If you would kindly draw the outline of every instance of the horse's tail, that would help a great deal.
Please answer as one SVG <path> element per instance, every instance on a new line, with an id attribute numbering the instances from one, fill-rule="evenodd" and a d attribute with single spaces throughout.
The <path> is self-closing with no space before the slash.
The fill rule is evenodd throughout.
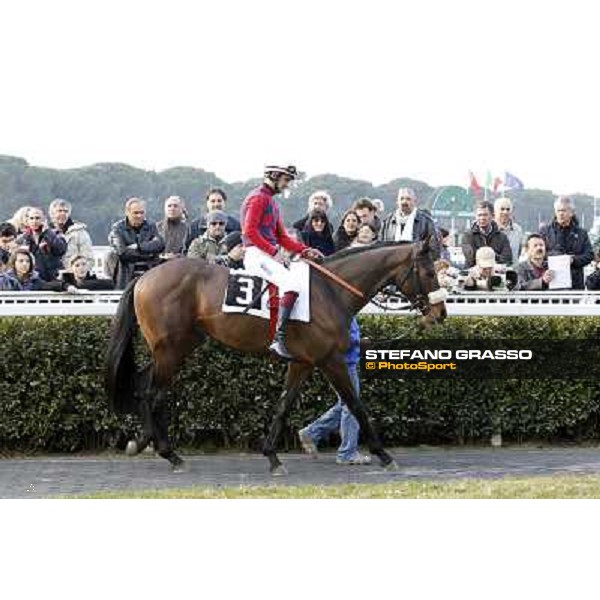
<path id="1" fill-rule="evenodd" d="M 121 297 L 113 324 L 105 364 L 105 382 L 110 408 L 117 413 L 134 412 L 137 375 L 134 348 L 134 341 L 138 326 L 134 305 L 134 290 L 136 282 L 135 279 L 128 284 Z"/>

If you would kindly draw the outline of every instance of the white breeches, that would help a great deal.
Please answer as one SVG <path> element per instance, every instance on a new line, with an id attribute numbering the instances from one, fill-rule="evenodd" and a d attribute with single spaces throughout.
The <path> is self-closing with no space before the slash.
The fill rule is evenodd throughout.
<path id="1" fill-rule="evenodd" d="M 279 288 L 279 296 L 281 297 L 286 292 L 300 292 L 299 282 L 295 280 L 291 272 L 285 266 L 278 262 L 272 257 L 255 246 L 246 247 L 244 259 L 244 268 L 253 274 L 259 275 Z"/>

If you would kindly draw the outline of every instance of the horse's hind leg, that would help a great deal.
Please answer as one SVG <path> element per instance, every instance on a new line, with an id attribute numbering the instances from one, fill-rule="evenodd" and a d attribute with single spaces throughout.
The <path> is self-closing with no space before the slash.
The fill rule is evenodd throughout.
<path id="1" fill-rule="evenodd" d="M 347 366 L 342 357 L 331 361 L 320 367 L 320 368 L 348 408 L 358 421 L 361 432 L 368 446 L 370 452 L 375 455 L 380 459 L 382 465 L 386 467 L 391 467 L 395 465 L 393 458 L 386 452 L 370 421 L 367 410 L 358 395 L 351 381 Z"/>
<path id="2" fill-rule="evenodd" d="M 142 452 L 154 438 L 154 425 L 152 415 L 150 398 L 151 392 L 153 373 L 153 364 L 148 364 L 140 373 L 135 376 L 138 378 L 138 384 L 136 385 L 138 397 L 138 412 L 142 423 L 143 433 L 138 437 L 128 442 L 126 449 L 127 455 L 132 456 L 136 455 Z"/>
<path id="3" fill-rule="evenodd" d="M 313 369 L 310 364 L 291 362 L 288 367 L 286 378 L 285 391 L 280 395 L 280 400 L 271 425 L 270 430 L 263 447 L 263 454 L 269 459 L 271 475 L 280 476 L 286 474 L 286 470 L 280 461 L 276 453 L 277 444 L 285 424 L 287 415 L 289 411 L 291 404 L 298 394 L 301 386 Z"/>
<path id="4" fill-rule="evenodd" d="M 156 450 L 161 457 L 169 461 L 175 470 L 180 470 L 184 461 L 174 450 L 169 439 L 168 431 L 170 418 L 165 395 L 165 390 L 170 383 L 174 375 L 190 352 L 193 346 L 199 342 L 199 336 L 186 335 L 170 336 L 164 339 L 154 347 L 152 353 L 153 359 L 151 384 L 147 394 L 152 431 Z"/>

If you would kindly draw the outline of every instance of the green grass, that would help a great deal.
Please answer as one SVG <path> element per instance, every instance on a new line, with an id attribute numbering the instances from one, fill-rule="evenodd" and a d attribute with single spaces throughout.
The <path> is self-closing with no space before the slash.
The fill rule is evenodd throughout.
<path id="1" fill-rule="evenodd" d="M 101 492 L 89 495 L 71 496 L 71 498 L 116 499 L 132 498 L 138 499 L 315 499 L 493 499 L 530 498 L 534 499 L 551 498 L 600 498 L 600 476 L 568 476 L 561 476 L 526 478 L 507 478 L 492 480 L 412 481 L 381 484 L 353 484 L 333 486 L 272 486 L 256 487 L 250 486 L 228 487 L 194 487 L 177 489 Z"/>

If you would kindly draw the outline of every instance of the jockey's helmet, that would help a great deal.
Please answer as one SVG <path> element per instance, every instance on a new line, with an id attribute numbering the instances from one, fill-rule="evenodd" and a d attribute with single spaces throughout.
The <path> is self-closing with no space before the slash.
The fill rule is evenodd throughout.
<path id="1" fill-rule="evenodd" d="M 296 179 L 298 175 L 298 171 L 296 167 L 292 165 L 286 167 L 271 165 L 267 165 L 264 170 L 264 175 L 265 177 L 274 181 L 281 175 L 286 175 L 292 180 Z"/>

